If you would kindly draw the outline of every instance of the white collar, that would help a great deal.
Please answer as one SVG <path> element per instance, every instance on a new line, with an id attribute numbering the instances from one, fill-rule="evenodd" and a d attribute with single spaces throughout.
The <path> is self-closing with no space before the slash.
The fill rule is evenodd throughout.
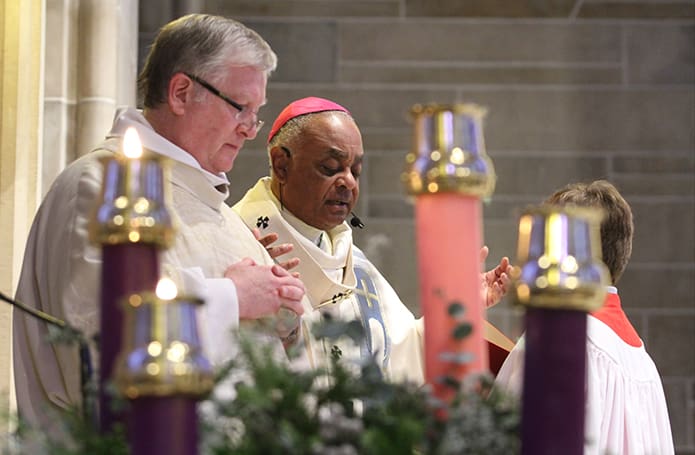
<path id="1" fill-rule="evenodd" d="M 331 230 L 333 249 L 332 255 L 325 252 L 288 222 L 286 218 L 289 212 L 279 210 L 279 202 L 275 201 L 270 188 L 270 177 L 263 177 L 255 184 L 233 208 L 249 227 L 258 227 L 262 234 L 273 232 L 277 234 L 281 243 L 292 243 L 295 247 L 291 255 L 300 258 L 300 263 L 296 269 L 307 283 L 307 296 L 315 309 L 331 303 L 336 303 L 350 295 L 357 283 L 353 266 L 353 255 L 351 229 L 345 222 Z M 341 271 L 338 277 L 336 271 Z"/>
<path id="2" fill-rule="evenodd" d="M 272 201 L 275 205 L 283 218 L 289 224 L 298 232 L 316 245 L 320 247 L 320 242 L 322 241 L 331 242 L 330 237 L 327 232 L 309 225 L 297 217 L 291 212 L 282 206 L 270 188 L 268 188 L 268 192 Z"/>

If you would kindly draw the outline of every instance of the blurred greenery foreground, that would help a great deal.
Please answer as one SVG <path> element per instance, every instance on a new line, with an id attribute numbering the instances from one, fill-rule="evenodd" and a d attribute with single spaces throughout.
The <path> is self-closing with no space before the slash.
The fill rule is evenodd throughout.
<path id="1" fill-rule="evenodd" d="M 322 371 L 295 371 L 287 363 L 250 339 L 239 336 L 240 354 L 218 371 L 216 386 L 212 393 L 200 402 L 200 454 L 316 454 L 339 455 L 368 454 L 512 454 L 520 452 L 520 418 L 517 403 L 491 387 L 493 378 L 488 375 L 470 375 L 462 383 L 451 377 L 440 378 L 457 392 L 454 399 L 446 405 L 435 398 L 429 388 L 406 383 L 393 383 L 384 379 L 376 362 L 372 359 L 355 364 L 343 358 L 337 345 L 333 345 L 331 365 Z M 63 429 L 69 436 L 67 441 L 63 438 L 52 438 L 40 429 L 32 429 L 18 421 L 16 432 L 9 436 L 10 453 L 47 453 L 61 455 L 128 454 L 127 440 L 121 427 L 108 434 L 99 434 L 79 410 L 61 414 Z M 337 340 L 360 344 L 365 337 L 359 321 L 343 322 L 329 320 L 315 328 L 315 334 L 329 346 Z M 449 307 L 449 314 L 460 322 L 451 335 L 458 340 L 469 335 L 471 326 L 463 320 L 463 306 L 453 301 Z M 236 393 L 228 393 L 231 384 Z"/>

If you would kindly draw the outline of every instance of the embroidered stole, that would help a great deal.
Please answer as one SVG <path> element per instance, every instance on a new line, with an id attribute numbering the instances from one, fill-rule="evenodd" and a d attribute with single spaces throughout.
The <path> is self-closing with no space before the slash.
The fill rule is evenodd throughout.
<path id="1" fill-rule="evenodd" d="M 234 208 L 250 228 L 257 227 L 263 235 L 276 232 L 279 243 L 292 243 L 295 249 L 288 255 L 301 259 L 296 270 L 306 285 L 306 293 L 313 310 L 331 313 L 335 305 L 352 296 L 359 305 L 360 316 L 366 335 L 364 344 L 361 348 L 361 356 L 371 355 L 374 350 L 373 330 L 376 329 L 379 337 L 383 336 L 384 355 L 383 366 L 387 364 L 391 349 L 390 341 L 384 322 L 377 288 L 367 270 L 353 264 L 352 232 L 346 222 L 330 231 L 334 247 L 333 255 L 328 254 L 298 231 L 283 218 L 270 190 L 270 177 L 260 179 L 257 183 Z M 342 280 L 338 280 L 326 271 L 342 269 Z"/>

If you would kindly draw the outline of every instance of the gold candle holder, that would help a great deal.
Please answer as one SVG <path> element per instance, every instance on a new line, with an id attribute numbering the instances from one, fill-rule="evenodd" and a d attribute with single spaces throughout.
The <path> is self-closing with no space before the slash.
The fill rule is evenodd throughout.
<path id="1" fill-rule="evenodd" d="M 517 267 L 514 268 L 511 295 L 515 302 L 522 305 L 545 308 L 573 309 L 591 311 L 602 306 L 609 281 L 607 268 L 601 261 L 600 225 L 603 215 L 599 209 L 580 207 L 543 205 L 526 209 L 520 217 L 518 235 Z"/>
<path id="2" fill-rule="evenodd" d="M 167 158 L 159 154 L 142 150 L 136 131 L 129 129 L 124 137 L 123 152 L 102 160 L 104 168 L 102 190 L 89 226 L 90 239 L 93 243 L 101 245 L 113 245 L 129 243 L 147 243 L 163 248 L 169 247 L 173 242 L 175 231 L 168 208 L 169 198 L 167 175 L 169 171 L 169 163 Z"/>
<path id="3" fill-rule="evenodd" d="M 209 361 L 203 356 L 197 328 L 195 310 L 204 303 L 200 299 L 183 297 L 164 298 L 152 293 L 132 294 L 124 303 L 126 317 L 124 343 L 116 369 L 116 384 L 120 392 L 130 399 L 146 396 L 168 396 L 177 395 L 200 396 L 209 392 L 213 386 L 213 372 Z"/>
<path id="4" fill-rule="evenodd" d="M 414 121 L 414 150 L 406 156 L 406 169 L 401 178 L 409 195 L 432 194 L 442 192 L 450 192 L 481 197 L 488 197 L 493 193 L 496 179 L 494 167 L 485 150 L 482 122 L 487 109 L 471 103 L 437 104 L 416 105 L 410 110 Z"/>

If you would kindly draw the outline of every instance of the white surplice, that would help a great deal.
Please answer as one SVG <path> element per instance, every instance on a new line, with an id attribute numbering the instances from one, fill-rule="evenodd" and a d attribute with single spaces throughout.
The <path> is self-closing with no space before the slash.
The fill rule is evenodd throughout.
<path id="1" fill-rule="evenodd" d="M 654 363 L 640 339 L 637 346 L 628 343 L 612 328 L 597 317 L 587 315 L 586 387 L 585 430 L 584 455 L 667 455 L 675 453 L 666 401 L 660 376 Z M 495 386 L 521 397 L 523 389 L 523 374 L 526 337 L 522 337 L 508 356 L 495 380 Z M 607 302 L 615 302 L 613 310 L 623 315 L 616 289 L 611 286 Z M 634 331 L 630 325 L 627 330 Z"/>

